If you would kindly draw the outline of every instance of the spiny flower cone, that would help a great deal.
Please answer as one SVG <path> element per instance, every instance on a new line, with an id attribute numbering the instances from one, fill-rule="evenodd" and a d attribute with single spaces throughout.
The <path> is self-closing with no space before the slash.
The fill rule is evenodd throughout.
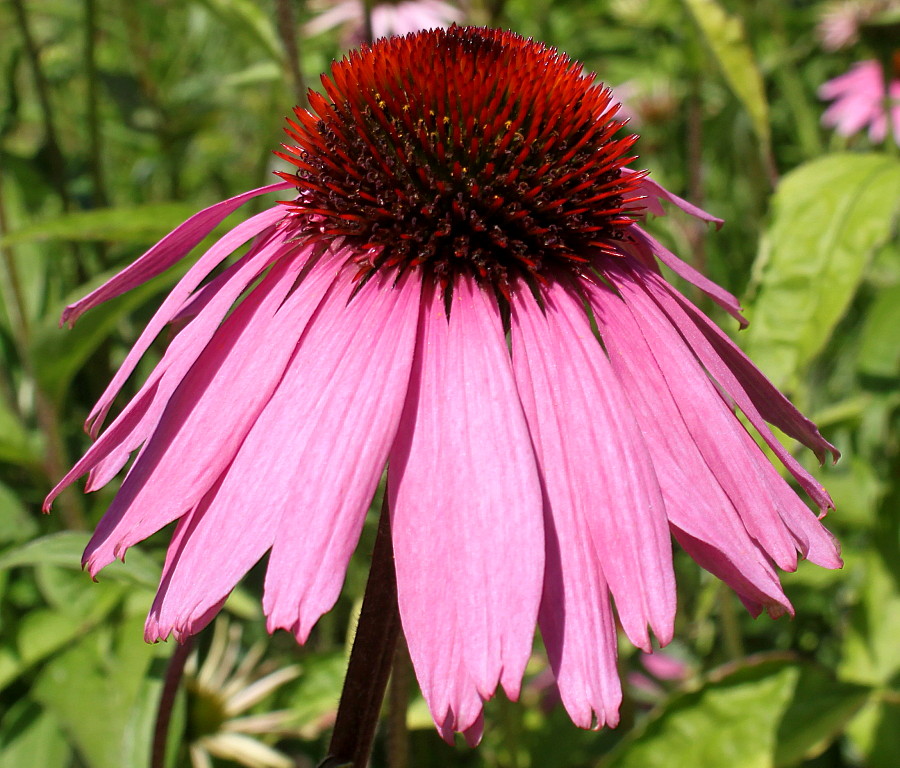
<path id="1" fill-rule="evenodd" d="M 163 301 L 87 420 L 96 442 L 47 499 L 87 472 L 89 491 L 108 483 L 136 450 L 137 457 L 86 550 L 85 563 L 91 575 L 167 524 L 178 521 L 146 628 L 146 639 L 183 638 L 207 625 L 241 577 L 269 552 L 263 602 L 269 629 L 287 628 L 303 643 L 319 617 L 334 605 L 369 506 L 385 467 L 402 626 L 420 685 L 442 735 L 480 738 L 482 705 L 499 686 L 516 698 L 539 625 L 564 706 L 582 728 L 617 724 L 620 699 L 613 603 L 627 638 L 645 651 L 672 638 L 675 607 L 671 539 L 735 590 L 753 614 L 791 612 L 775 569 L 794 570 L 799 555 L 830 569 L 841 566 L 836 543 L 775 468 L 735 414 L 735 405 L 823 514 L 833 505 L 828 495 L 780 443 L 770 423 L 824 457 L 837 452 L 705 315 L 661 277 L 663 263 L 743 322 L 737 300 L 662 246 L 642 228 L 645 217 L 669 204 L 705 222 L 722 223 L 629 168 L 635 137 L 624 132 L 608 90 L 560 52 L 508 32 L 455 27 L 376 42 L 334 64 L 319 93 L 289 121 L 284 181 L 235 197 L 198 213 L 106 284 L 66 311 L 64 321 L 155 276 L 185 255 L 226 216 L 254 196 L 277 192 L 288 198 L 239 224 L 202 255 Z M 179 330 L 140 390 L 101 435 L 112 402 L 156 336 L 173 323 Z M 250 250 L 213 277 L 211 272 L 246 242 Z"/>

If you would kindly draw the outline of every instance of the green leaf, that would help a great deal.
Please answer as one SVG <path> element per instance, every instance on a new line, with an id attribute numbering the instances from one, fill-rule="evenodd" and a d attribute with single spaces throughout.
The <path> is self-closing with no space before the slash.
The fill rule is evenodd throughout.
<path id="1" fill-rule="evenodd" d="M 683 0 L 712 52 L 730 88 L 750 115 L 753 127 L 764 148 L 769 148 L 771 141 L 768 104 L 766 100 L 763 79 L 752 50 L 747 42 L 744 28 L 740 18 L 728 14 L 716 0 Z"/>
<path id="2" fill-rule="evenodd" d="M 0 544 L 11 543 L 25 541 L 36 535 L 38 527 L 36 522 L 16 495 L 4 484 L 0 482 Z"/>
<path id="3" fill-rule="evenodd" d="M 900 303 L 900 285 L 894 285 L 879 292 L 874 301 L 868 310 L 859 345 L 857 360 L 857 368 L 861 373 L 872 376 L 891 378 L 900 376 Z"/>
<path id="4" fill-rule="evenodd" d="M 849 721 L 868 701 L 871 691 L 868 687 L 837 681 L 821 668 L 810 665 L 803 665 L 794 691 L 794 695 L 779 723 L 776 739 L 775 764 L 776 768 L 795 765 L 820 753 L 842 732 Z"/>
<path id="5" fill-rule="evenodd" d="M 759 290 L 748 312 L 752 323 L 743 338 L 745 350 L 775 383 L 782 386 L 790 385 L 797 372 L 822 350 L 850 303 L 865 272 L 871 253 L 889 238 L 900 204 L 900 161 L 878 154 L 835 154 L 801 166 L 781 179 L 774 197 L 771 223 L 764 237 L 754 270 Z"/>
<path id="6" fill-rule="evenodd" d="M 785 656 L 756 658 L 737 667 L 731 665 L 710 676 L 698 690 L 677 694 L 668 700 L 643 727 L 631 732 L 601 764 L 601 768 L 668 768 L 674 765 L 688 765 L 694 768 L 768 768 L 793 764 L 829 741 L 866 700 L 869 688 L 835 681 L 824 670 Z"/>
<path id="7" fill-rule="evenodd" d="M 16 567 L 44 565 L 56 565 L 74 569 L 80 569 L 82 554 L 90 538 L 90 534 L 78 532 L 62 532 L 52 534 L 8 550 L 0 556 L 0 570 Z M 158 583 L 161 569 L 158 563 L 151 557 L 139 549 L 131 549 L 127 555 L 128 564 L 112 563 L 103 570 L 98 579 L 102 580 L 106 578 L 141 585 L 155 590 Z"/>
<path id="8" fill-rule="evenodd" d="M 139 206 L 98 209 L 58 215 L 51 219 L 27 226 L 0 238 L 0 247 L 23 243 L 55 241 L 152 242 L 158 240 L 196 212 L 197 203 L 164 203 Z"/>
<path id="9" fill-rule="evenodd" d="M 842 678 L 877 686 L 888 686 L 900 673 L 900 643 L 896 642 L 900 634 L 900 591 L 897 581 L 896 564 L 893 572 L 890 564 L 876 552 L 869 551 L 857 565 L 857 574 L 864 586 L 860 601 L 854 608 L 849 625 L 844 633 L 844 644 L 841 665 L 839 669 Z"/>
<path id="10" fill-rule="evenodd" d="M 158 700 L 158 681 L 164 667 L 163 659 L 172 649 L 163 644 L 149 645 L 142 641 L 143 616 L 133 616 L 113 630 L 109 628 L 93 632 L 45 665 L 33 688 L 34 698 L 56 717 L 77 747 L 85 763 L 93 768 L 142 768 L 147 765 L 153 720 L 147 717 L 146 699 Z M 149 691 L 146 685 L 154 682 Z"/>
<path id="11" fill-rule="evenodd" d="M 0 765 L 17 768 L 56 768 L 69 765 L 71 750 L 56 718 L 41 709 L 31 700 L 23 699 L 18 702 L 5 714 L 0 732 Z"/>
<path id="12" fill-rule="evenodd" d="M 13 412 L 0 399 L 0 461 L 26 467 L 32 467 L 39 466 L 41 461 L 40 440 L 38 436 L 27 429 Z"/>
<path id="13" fill-rule="evenodd" d="M 90 290 L 85 287 L 80 288 L 68 299 L 48 314 L 41 325 L 36 328 L 31 346 L 31 354 L 35 376 L 43 391 L 56 402 L 62 401 L 74 376 L 96 350 L 115 330 L 122 319 L 172 283 L 189 266 L 183 262 L 159 276 L 87 312 L 71 329 L 61 329 L 58 325 L 58 320 L 66 304 L 87 294 Z"/>
<path id="14" fill-rule="evenodd" d="M 264 50 L 272 60 L 280 63 L 283 59 L 282 48 L 277 34 L 266 12 L 256 4 L 247 0 L 200 0 L 211 12 L 232 28 L 233 32 L 243 38 L 253 42 Z"/>
<path id="15" fill-rule="evenodd" d="M 900 703 L 894 700 L 882 700 L 874 696 L 872 700 L 848 728 L 848 734 L 855 748 L 865 756 L 864 765 L 868 768 L 896 768 L 898 755 L 900 755 Z"/>

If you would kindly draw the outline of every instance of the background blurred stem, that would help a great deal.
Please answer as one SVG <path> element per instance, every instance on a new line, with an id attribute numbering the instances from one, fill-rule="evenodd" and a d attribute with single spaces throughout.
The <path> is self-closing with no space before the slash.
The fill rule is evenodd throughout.
<path id="1" fill-rule="evenodd" d="M 704 206 L 703 151 L 703 125 L 702 76 L 696 73 L 691 79 L 690 91 L 688 99 L 687 114 L 688 199 L 701 208 Z M 692 264 L 702 272 L 706 272 L 706 228 L 700 221 L 690 221 L 688 235 Z"/>
<path id="2" fill-rule="evenodd" d="M 719 585 L 717 597 L 723 640 L 728 661 L 740 660 L 744 655 L 744 649 L 738 617 L 735 608 L 734 595 L 728 586 L 723 583 Z"/>
<path id="3" fill-rule="evenodd" d="M 22 288 L 13 251 L 8 246 L 0 248 L 0 285 L 9 316 L 11 331 L 23 372 L 31 382 L 34 389 L 34 407 L 36 420 L 46 442 L 43 458 L 43 469 L 47 479 L 55 482 L 62 477 L 69 465 L 59 427 L 58 413 L 53 403 L 42 390 L 36 378 L 31 358 L 31 329 L 26 299 Z M 81 497 L 68 488 L 58 499 L 58 508 L 67 527 L 72 530 L 84 529 L 86 525 Z M 8 231 L 3 194 L 3 179 L 0 175 L 0 237 Z"/>
<path id="4" fill-rule="evenodd" d="M 174 200 L 180 199 L 181 179 L 180 173 L 182 153 L 178 151 L 175 138 L 170 127 L 175 124 L 169 114 L 149 66 L 152 58 L 149 45 L 144 35 L 142 22 L 138 15 L 137 6 L 129 0 L 120 0 L 119 5 L 124 23 L 139 85 L 143 96 L 157 115 L 156 124 L 154 130 L 159 144 L 161 161 L 165 164 L 168 175 L 169 186 L 168 197 Z"/>
<path id="5" fill-rule="evenodd" d="M 103 175 L 102 154 L 102 136 L 100 126 L 97 89 L 99 78 L 96 64 L 95 41 L 97 32 L 96 23 L 96 0 L 84 0 L 84 15 L 85 23 L 83 52 L 87 81 L 87 115 L 89 139 L 90 173 L 94 206 L 105 207 L 109 202 Z"/>
<path id="6" fill-rule="evenodd" d="M 791 113 L 796 137 L 804 159 L 810 159 L 821 154 L 823 150 L 819 129 L 818 115 L 808 99 L 806 90 L 794 64 L 793 47 L 786 30 L 784 16 L 785 10 L 784 3 L 779 0 L 767 0 L 759 9 L 764 15 L 767 30 L 776 42 L 784 57 L 772 71 L 772 76 L 785 96 L 785 102 Z"/>
<path id="7" fill-rule="evenodd" d="M 363 19 L 363 30 L 365 41 L 369 43 L 373 42 L 374 36 L 372 22 L 372 9 L 373 11 L 374 0 L 364 0 L 363 5 L 364 14 Z"/>
<path id="8" fill-rule="evenodd" d="M 296 18 L 293 7 L 293 0 L 277 0 L 276 9 L 276 26 L 284 49 L 285 63 L 296 104 L 300 106 L 307 106 L 307 92 L 299 60 L 299 44 L 296 32 L 297 26 Z"/>
<path id="9" fill-rule="evenodd" d="M 71 201 L 66 182 L 67 177 L 65 163 L 57 137 L 53 112 L 50 102 L 48 86 L 41 66 L 39 53 L 30 29 L 23 0 L 12 0 L 16 21 L 23 39 L 37 94 L 44 127 L 46 156 L 50 172 L 50 181 L 61 200 L 63 209 L 67 212 L 71 207 Z"/>

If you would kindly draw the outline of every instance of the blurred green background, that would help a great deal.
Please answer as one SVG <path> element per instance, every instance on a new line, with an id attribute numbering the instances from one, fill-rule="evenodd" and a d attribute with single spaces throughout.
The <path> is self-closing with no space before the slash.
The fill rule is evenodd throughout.
<path id="1" fill-rule="evenodd" d="M 900 162 L 895 144 L 872 145 L 864 135 L 842 139 L 821 128 L 817 87 L 873 53 L 862 40 L 833 53 L 823 49 L 815 28 L 829 4 L 796 0 L 474 0 L 456 7 L 467 22 L 503 26 L 559 47 L 615 88 L 640 134 L 639 161 L 660 182 L 728 222 L 715 234 L 674 213 L 649 224 L 655 235 L 744 301 L 752 326 L 746 331 L 703 304 L 845 454 L 837 466 L 815 470 L 838 504 L 827 523 L 842 541 L 846 567 L 835 573 L 804 564 L 783 579 L 797 618 L 751 620 L 732 593 L 678 552 L 679 612 L 675 639 L 659 667 L 622 642 L 623 719 L 616 730 L 578 731 L 557 704 L 543 653 L 537 646 L 518 704 L 499 697 L 487 705 L 485 739 L 479 748 L 449 747 L 437 737 L 408 666 L 401 658 L 373 759 L 373 766 L 542 768 L 781 767 L 793 766 L 894 768 L 900 760 L 900 430 L 900 247 L 895 233 L 900 199 Z M 63 493 L 50 516 L 40 515 L 41 499 L 89 443 L 80 425 L 145 321 L 182 267 L 88 313 L 72 331 L 57 328 L 61 311 L 201 207 L 272 180 L 283 119 L 357 33 L 346 25 L 312 34 L 304 26 L 330 4 L 322 0 L 7 0 L 0 7 L 0 763 L 5 768 L 126 768 L 147 766 L 162 682 L 175 644 L 144 645 L 141 627 L 158 579 L 168 532 L 140 545 L 93 583 L 79 568 L 81 550 L 116 489 Z M 172 712 L 167 765 L 313 767 L 325 753 L 374 534 L 373 517 L 351 567 L 343 597 L 301 649 L 284 633 L 268 638 L 259 607 L 260 573 L 252 572 L 216 623 L 195 640 Z"/>

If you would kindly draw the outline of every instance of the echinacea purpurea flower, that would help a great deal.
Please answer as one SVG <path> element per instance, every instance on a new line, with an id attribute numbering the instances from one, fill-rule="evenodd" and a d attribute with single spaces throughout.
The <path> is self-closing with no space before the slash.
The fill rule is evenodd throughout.
<path id="1" fill-rule="evenodd" d="M 894 54 L 887 85 L 890 95 L 890 122 L 885 97 L 886 85 L 882 65 L 876 60 L 857 61 L 849 71 L 822 84 L 817 93 L 822 100 L 831 102 L 822 117 L 822 124 L 834 128 L 841 136 L 850 137 L 868 127 L 869 140 L 876 143 L 883 142 L 888 136 L 889 123 L 894 142 L 900 147 L 900 50 Z"/>
<path id="2" fill-rule="evenodd" d="M 562 53 L 507 31 L 455 27 L 376 42 L 335 63 L 308 110 L 296 109 L 282 157 L 296 168 L 279 183 L 224 201 L 195 215 L 109 282 L 66 311 L 65 321 L 163 271 L 183 256 L 229 213 L 256 195 L 290 190 L 294 197 L 244 221 L 211 247 L 175 286 L 144 330 L 87 421 L 96 442 L 47 499 L 88 471 L 88 491 L 109 482 L 136 449 L 139 454 L 86 550 L 84 561 L 91 575 L 170 522 L 178 521 L 146 628 L 147 641 L 196 633 L 212 619 L 237 581 L 268 552 L 263 601 L 269 629 L 287 628 L 303 643 L 319 617 L 333 606 L 385 465 L 400 614 L 417 677 L 441 734 L 480 736 L 482 706 L 499 685 L 516 698 L 538 624 L 565 707 L 579 727 L 617 724 L 620 699 L 613 604 L 628 640 L 649 652 L 651 630 L 663 645 L 672 638 L 675 598 L 670 535 L 700 564 L 732 586 L 753 614 L 792 612 L 775 569 L 795 570 L 798 554 L 827 568 L 841 565 L 834 540 L 769 461 L 735 414 L 735 405 L 824 515 L 832 500 L 771 432 L 770 422 L 823 457 L 837 452 L 707 317 L 660 276 L 660 261 L 740 320 L 738 301 L 658 243 L 640 224 L 666 202 L 703 221 L 722 223 L 629 168 L 636 137 L 622 132 L 609 92 Z M 180 328 L 146 382 L 104 433 L 98 434 L 114 399 L 155 337 L 175 320 Z M 210 272 L 247 241 L 250 250 L 212 279 Z"/>

